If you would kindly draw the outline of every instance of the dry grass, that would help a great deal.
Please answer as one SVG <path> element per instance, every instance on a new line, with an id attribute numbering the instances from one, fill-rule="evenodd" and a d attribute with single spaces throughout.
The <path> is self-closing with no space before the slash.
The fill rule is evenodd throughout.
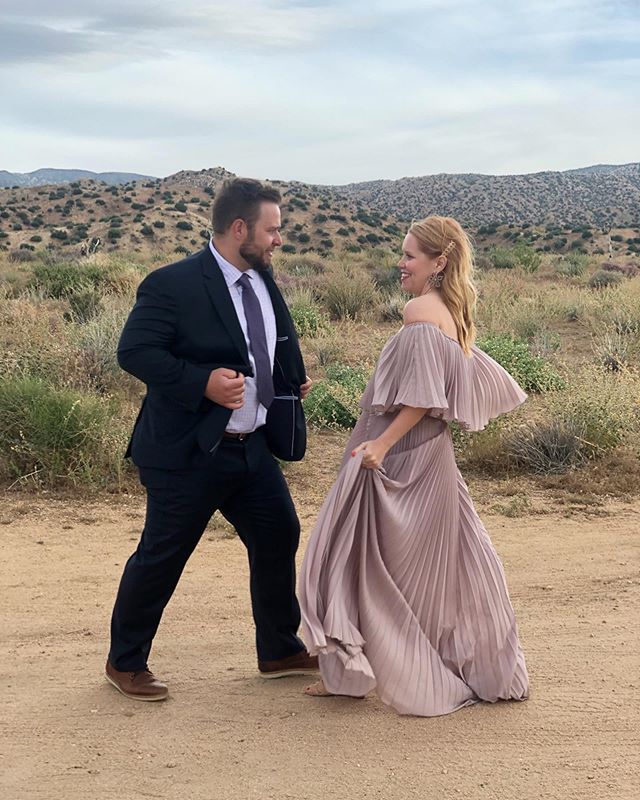
<path id="1" fill-rule="evenodd" d="M 477 275 L 479 288 L 478 324 L 481 335 L 510 335 L 528 343 L 529 351 L 546 359 L 565 379 L 567 388 L 534 396 L 521 409 L 492 423 L 484 432 L 470 436 L 456 434 L 457 449 L 466 475 L 514 485 L 513 495 L 497 502 L 496 509 L 505 515 L 535 513 L 543 506 L 532 499 L 537 491 L 568 492 L 573 498 L 640 493 L 639 435 L 640 431 L 640 381 L 637 370 L 640 353 L 640 278 L 624 279 L 620 285 L 601 289 L 588 288 L 589 278 L 598 265 L 590 262 L 574 275 L 557 275 L 557 258 L 545 256 L 538 272 L 529 275 L 520 268 L 482 271 Z M 59 393 L 68 390 L 74 398 L 86 398 L 99 440 L 100 402 L 110 406 L 107 460 L 99 469 L 121 480 L 120 444 L 125 440 L 143 387 L 120 371 L 115 360 L 116 343 L 140 279 L 149 270 L 175 257 L 158 254 L 143 260 L 97 254 L 82 261 L 90 279 L 52 296 L 52 284 L 32 281 L 36 262 L 14 263 L 0 257 L 0 371 L 8 380 L 33 379 L 48 385 L 60 406 Z M 312 254 L 279 256 L 275 271 L 303 331 L 302 346 L 309 374 L 318 382 L 322 381 L 350 414 L 357 413 L 359 381 L 330 373 L 337 363 L 369 375 L 384 341 L 401 326 L 401 308 L 405 301 L 397 286 L 396 254 L 375 251 L 331 260 Z M 562 474 L 553 477 L 548 454 L 561 445 L 570 451 Z M 70 470 L 73 480 L 99 483 L 96 468 Z M 516 442 L 531 449 L 528 467 Z M 295 479 L 304 481 L 305 463 L 297 467 Z M 46 470 L 37 471 L 42 481 Z"/>

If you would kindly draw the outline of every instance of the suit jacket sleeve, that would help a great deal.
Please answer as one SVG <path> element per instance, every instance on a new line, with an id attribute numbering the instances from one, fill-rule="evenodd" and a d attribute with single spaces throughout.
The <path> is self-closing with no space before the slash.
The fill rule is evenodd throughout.
<path id="1" fill-rule="evenodd" d="M 174 355 L 171 349 L 177 335 L 178 313 L 177 302 L 169 287 L 165 286 L 157 273 L 150 273 L 141 284 L 138 290 L 136 302 L 124 327 L 118 347 L 118 363 L 123 369 L 180 405 L 195 411 L 201 403 L 211 370 L 217 365 L 197 365 Z"/>

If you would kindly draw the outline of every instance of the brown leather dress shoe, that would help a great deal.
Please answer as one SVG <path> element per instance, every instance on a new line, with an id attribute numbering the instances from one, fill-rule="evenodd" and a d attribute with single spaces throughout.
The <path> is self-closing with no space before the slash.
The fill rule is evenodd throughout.
<path id="1" fill-rule="evenodd" d="M 300 652 L 282 659 L 267 661 L 258 661 L 259 672 L 262 677 L 268 679 L 278 678 L 293 675 L 302 675 L 318 671 L 319 668 L 317 656 L 311 656 L 307 651 L 300 651 Z"/>
<path id="2" fill-rule="evenodd" d="M 107 660 L 105 671 L 106 678 L 113 686 L 125 696 L 131 699 L 145 701 L 155 701 L 167 699 L 168 694 L 168 687 L 156 678 L 148 669 L 135 671 L 118 671 Z"/>

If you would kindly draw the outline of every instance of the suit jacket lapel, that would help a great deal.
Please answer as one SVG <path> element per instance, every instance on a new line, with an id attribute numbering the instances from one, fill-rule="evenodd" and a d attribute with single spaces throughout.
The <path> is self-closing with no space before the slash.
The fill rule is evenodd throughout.
<path id="1" fill-rule="evenodd" d="M 222 322 L 224 327 L 236 346 L 244 362 L 249 365 L 249 357 L 245 338 L 238 319 L 228 287 L 221 270 L 208 245 L 202 253 L 203 274 L 205 286 L 210 299 Z"/>

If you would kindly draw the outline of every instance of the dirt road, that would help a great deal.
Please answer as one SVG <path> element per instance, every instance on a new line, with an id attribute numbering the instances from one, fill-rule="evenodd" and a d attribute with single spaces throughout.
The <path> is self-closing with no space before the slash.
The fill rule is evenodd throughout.
<path id="1" fill-rule="evenodd" d="M 135 545 L 143 518 L 142 498 L 128 497 L 84 503 L 8 494 L 0 500 L 0 533 L 2 537 L 1 754 L 0 796 L 6 800 L 137 800 L 144 797 L 183 800 L 289 800 L 451 798 L 631 800 L 640 796 L 639 656 L 640 582 L 639 574 L 640 504 L 612 504 L 601 517 L 547 515 L 511 519 L 485 513 L 483 518 L 504 561 L 532 680 L 532 699 L 522 704 L 479 705 L 440 719 L 400 718 L 377 700 L 311 699 L 302 695 L 304 677 L 266 682 L 256 677 L 244 550 L 238 541 L 217 530 L 208 531 L 189 565 L 163 621 L 152 655 L 153 670 L 170 684 L 171 697 L 166 703 L 148 704 L 127 701 L 102 679 L 110 611 L 123 563 Z M 306 536 L 325 488 L 316 485 L 312 503 L 307 499 L 310 479 L 293 481 Z"/>

